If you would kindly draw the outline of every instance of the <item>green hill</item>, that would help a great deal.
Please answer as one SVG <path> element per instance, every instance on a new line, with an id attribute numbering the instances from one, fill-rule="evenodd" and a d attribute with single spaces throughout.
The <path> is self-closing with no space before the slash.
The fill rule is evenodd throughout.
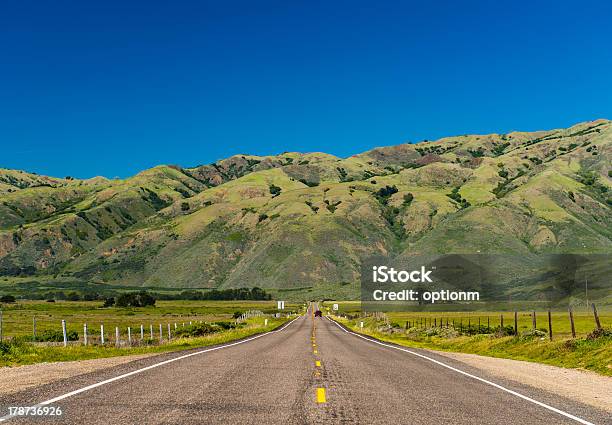
<path id="1" fill-rule="evenodd" d="M 345 287 L 357 294 L 361 260 L 377 254 L 503 253 L 527 256 L 543 253 L 612 253 L 612 220 L 611 163 L 612 122 L 599 120 L 559 130 L 450 137 L 435 141 L 378 148 L 344 159 L 321 153 L 286 153 L 275 156 L 238 155 L 215 163 L 189 168 L 161 165 L 124 180 L 52 178 L 11 170 L 0 170 L 0 277 L 48 280 L 64 279 L 132 286 L 215 288 L 258 286 L 266 288 Z"/>

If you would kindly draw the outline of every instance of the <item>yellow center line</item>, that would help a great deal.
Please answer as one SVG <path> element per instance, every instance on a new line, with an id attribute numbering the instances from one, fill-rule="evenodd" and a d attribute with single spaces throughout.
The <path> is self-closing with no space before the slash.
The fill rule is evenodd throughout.
<path id="1" fill-rule="evenodd" d="M 315 366 L 317 367 L 321 367 L 321 362 L 317 360 L 316 362 L 315 360 Z"/>
<path id="2" fill-rule="evenodd" d="M 326 399 L 325 388 L 317 388 L 317 392 L 316 395 L 317 399 L 317 403 L 326 403 Z"/>
<path id="3" fill-rule="evenodd" d="M 315 348 L 314 353 L 314 354 L 318 354 L 318 352 Z"/>

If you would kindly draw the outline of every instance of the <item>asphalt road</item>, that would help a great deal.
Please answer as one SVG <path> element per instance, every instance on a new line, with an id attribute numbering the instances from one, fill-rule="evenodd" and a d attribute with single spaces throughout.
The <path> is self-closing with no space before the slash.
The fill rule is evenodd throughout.
<path id="1" fill-rule="evenodd" d="M 0 398 L 0 415 L 7 415 L 9 406 L 30 406 L 59 397 L 65 397 L 48 405 L 62 408 L 62 417 L 11 418 L 2 423 L 122 424 L 456 424 L 575 424 L 580 422 L 543 406 L 539 402 L 591 423 L 612 423 L 612 419 L 603 412 L 518 383 L 495 380 L 476 370 L 424 351 L 410 350 L 427 358 L 373 342 L 347 332 L 330 320 L 305 315 L 281 330 L 223 348 L 199 353 L 195 350 L 158 356 L 51 384 Z M 152 368 L 110 382 L 105 381 L 146 367 Z M 465 374 L 470 374 L 493 382 L 484 382 Z M 80 392 L 85 386 L 100 384 L 96 387 Z M 532 400 L 527 400 L 507 391 L 513 391 Z M 430 360 L 440 360 L 444 366 Z M 159 366 L 154 365 L 171 360 Z"/>

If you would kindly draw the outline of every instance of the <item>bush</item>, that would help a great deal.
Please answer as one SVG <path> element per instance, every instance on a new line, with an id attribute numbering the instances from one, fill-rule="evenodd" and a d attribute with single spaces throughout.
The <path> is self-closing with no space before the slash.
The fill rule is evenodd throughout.
<path id="1" fill-rule="evenodd" d="M 106 298 L 104 301 L 103 307 L 106 308 L 107 308 L 111 307 L 115 305 L 115 301 L 114 297 L 108 297 L 110 298 Z"/>
<path id="2" fill-rule="evenodd" d="M 612 337 L 612 329 L 599 328 L 594 330 L 586 337 L 587 339 L 588 340 L 592 340 L 604 337 Z"/>
<path id="3" fill-rule="evenodd" d="M 279 187 L 273 184 L 270 184 L 269 186 L 269 190 L 271 194 L 275 197 L 281 194 L 282 188 Z"/>
<path id="4" fill-rule="evenodd" d="M 156 301 L 154 297 L 145 291 L 141 291 L 136 293 L 134 292 L 126 293 L 119 295 L 115 303 L 117 307 L 139 307 L 154 306 Z"/>
<path id="5" fill-rule="evenodd" d="M 37 335 L 35 340 L 41 342 L 63 342 L 63 332 L 60 330 L 46 330 L 41 333 Z M 75 331 L 67 331 L 67 341 L 78 341 L 79 339 L 78 333 Z"/>
<path id="6" fill-rule="evenodd" d="M 0 298 L 0 302 L 5 303 L 14 303 L 16 300 L 14 296 L 12 295 L 5 295 L 1 297 Z"/>
<path id="7" fill-rule="evenodd" d="M 547 336 L 547 332 L 543 331 L 539 329 L 531 329 L 524 331 L 521 333 L 521 337 L 524 338 L 545 337 Z"/>

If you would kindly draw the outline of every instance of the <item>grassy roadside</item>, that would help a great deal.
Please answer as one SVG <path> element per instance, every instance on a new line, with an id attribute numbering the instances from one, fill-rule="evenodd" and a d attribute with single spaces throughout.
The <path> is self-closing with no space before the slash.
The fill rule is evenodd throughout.
<path id="1" fill-rule="evenodd" d="M 188 337 L 172 339 L 170 342 L 157 345 L 146 345 L 118 348 L 111 345 L 102 346 L 98 345 L 71 345 L 67 347 L 59 346 L 47 346 L 34 344 L 20 339 L 13 342 L 0 344 L 0 366 L 14 366 L 46 362 L 53 362 L 82 360 L 139 354 L 162 353 L 215 345 L 229 342 L 269 331 L 285 323 L 291 319 L 283 318 L 268 318 L 268 326 L 264 325 L 263 318 L 248 319 L 246 326 L 198 337 Z"/>
<path id="2" fill-rule="evenodd" d="M 567 368 L 576 368 L 590 370 L 603 375 L 612 376 L 612 336 L 604 336 L 593 339 L 586 338 L 568 339 L 562 339 L 550 341 L 546 338 L 534 337 L 519 337 L 509 336 L 497 337 L 491 334 L 483 334 L 471 336 L 459 335 L 433 335 L 427 330 L 386 328 L 372 318 L 351 320 L 335 316 L 333 318 L 354 331 L 375 337 L 381 340 L 409 347 L 424 348 L 442 351 L 468 353 L 494 357 L 536 362 Z M 360 329 L 359 322 L 364 321 L 364 328 Z"/>

